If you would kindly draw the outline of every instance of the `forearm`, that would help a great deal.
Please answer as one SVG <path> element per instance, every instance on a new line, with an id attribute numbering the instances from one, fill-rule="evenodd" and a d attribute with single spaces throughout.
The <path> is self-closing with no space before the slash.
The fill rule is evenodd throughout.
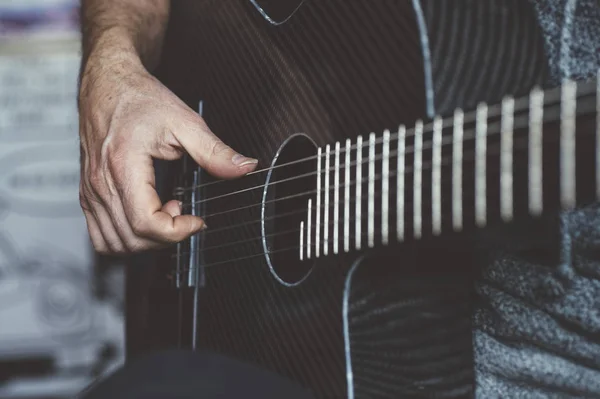
<path id="1" fill-rule="evenodd" d="M 149 70 L 155 68 L 159 59 L 169 13 L 170 0 L 81 0 L 82 54 L 82 75 L 90 63 L 108 62 L 121 59 L 136 62 L 140 62 Z"/>

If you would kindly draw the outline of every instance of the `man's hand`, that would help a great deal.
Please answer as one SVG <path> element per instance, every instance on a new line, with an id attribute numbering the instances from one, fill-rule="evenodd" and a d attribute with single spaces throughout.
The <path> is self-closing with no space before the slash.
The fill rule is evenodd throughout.
<path id="1" fill-rule="evenodd" d="M 105 54 L 97 61 L 91 57 L 82 73 L 79 103 L 81 148 L 81 172 L 80 199 L 94 247 L 99 253 L 128 253 L 155 248 L 182 240 L 204 228 L 205 224 L 200 218 L 189 215 L 182 215 L 179 203 L 175 200 L 162 204 L 155 189 L 153 158 L 172 160 L 179 158 L 186 152 L 210 174 L 223 178 L 236 178 L 255 169 L 257 161 L 240 155 L 222 142 L 210 130 L 201 117 L 147 72 L 139 58 L 116 54 L 109 56 Z"/>

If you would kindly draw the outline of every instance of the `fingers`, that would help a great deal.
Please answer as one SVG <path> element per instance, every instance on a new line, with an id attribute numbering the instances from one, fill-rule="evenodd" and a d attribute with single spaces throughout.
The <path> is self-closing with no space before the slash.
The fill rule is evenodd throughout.
<path id="1" fill-rule="evenodd" d="M 162 247 L 166 244 L 164 243 L 142 237 L 136 234 L 133 230 L 126 215 L 122 200 L 119 196 L 111 196 L 110 205 L 105 208 L 110 209 L 110 215 L 113 226 L 115 226 L 117 232 L 124 246 L 125 252 L 137 252 L 142 250 L 155 249 Z"/>
<path id="2" fill-rule="evenodd" d="M 90 238 L 93 246 L 96 251 L 100 253 L 104 254 L 109 252 L 109 248 L 104 239 L 101 231 L 92 212 L 82 206 L 83 211 L 86 221 Z"/>
<path id="3" fill-rule="evenodd" d="M 164 204 L 162 208 L 162 211 L 167 213 L 172 216 L 170 217 L 175 217 L 181 215 L 182 209 L 182 203 L 178 201 L 174 200 L 171 200 Z"/>
<path id="4" fill-rule="evenodd" d="M 190 215 L 181 215 L 181 210 L 177 201 L 170 201 L 163 206 L 154 186 L 153 171 L 151 160 L 145 159 L 140 155 L 133 154 L 123 161 L 125 170 L 129 172 L 126 178 L 120 177 L 116 183 L 125 189 L 122 196 L 124 212 L 135 235 L 140 237 L 165 243 L 173 243 L 178 242 L 203 229 L 205 225 L 201 218 Z"/>
<path id="5" fill-rule="evenodd" d="M 111 198 L 111 205 L 109 206 L 103 201 L 97 201 L 97 206 L 87 206 L 83 209 L 93 246 L 96 251 L 103 254 L 113 253 L 114 254 L 123 254 L 164 247 L 165 243 L 136 235 L 129 224 L 119 197 L 115 196 Z M 163 206 L 164 211 L 173 217 L 177 216 L 181 214 L 181 209 L 177 201 L 171 201 Z M 111 209 L 110 215 L 106 209 Z"/>
<path id="6" fill-rule="evenodd" d="M 126 215 L 122 201 L 119 195 L 105 195 L 103 199 L 100 197 L 91 201 L 94 205 L 85 207 L 93 211 L 85 210 L 86 217 L 89 221 L 88 226 L 90 233 L 94 237 L 93 242 L 94 246 L 98 252 L 105 253 L 109 253 L 123 254 L 164 247 L 167 243 L 146 238 L 137 234 L 134 232 Z M 178 201 L 171 201 L 163 206 L 163 210 L 172 217 L 177 216 L 181 214 L 181 208 Z M 116 192 L 119 190 L 114 190 L 111 192 Z"/>
<path id="7" fill-rule="evenodd" d="M 182 146 L 197 163 L 209 173 L 216 177 L 225 179 L 239 177 L 244 175 L 254 170 L 258 162 L 256 159 L 251 158 L 241 155 L 225 144 L 213 133 L 210 130 L 200 117 L 193 122 L 186 121 L 181 123 L 175 127 L 174 133 Z"/>
<path id="8" fill-rule="evenodd" d="M 104 240 L 111 252 L 116 253 L 122 253 L 126 252 L 126 246 L 114 226 L 111 217 L 101 203 L 96 202 L 92 207 L 94 215 L 96 216 L 96 221 L 103 236 Z"/>
<path id="9" fill-rule="evenodd" d="M 167 244 L 181 241 L 205 227 L 202 219 L 189 215 L 182 215 L 182 204 L 174 200 L 162 205 L 154 186 L 154 172 L 151 158 L 141 154 L 130 153 L 129 158 L 120 158 L 120 165 L 105 171 L 102 178 L 95 178 L 87 191 L 82 185 L 81 201 L 94 247 L 98 252 L 119 254 L 136 252 L 163 247 Z"/>
<path id="10" fill-rule="evenodd" d="M 82 197 L 81 202 L 82 207 L 86 220 L 92 243 L 96 251 L 103 254 L 112 252 L 115 253 L 120 253 L 124 251 L 124 246 L 122 241 L 111 222 L 111 218 L 106 212 L 101 204 L 96 200 L 92 200 Z"/>
<path id="11" fill-rule="evenodd" d="M 209 173 L 220 178 L 234 178 L 242 176 L 254 170 L 258 161 L 237 153 L 214 135 L 198 115 L 187 118 L 175 118 L 177 123 L 169 122 L 170 128 L 162 130 L 173 134 L 149 136 L 151 141 L 148 146 L 132 145 L 132 141 L 122 138 L 121 142 L 112 141 L 114 147 L 104 146 L 101 154 L 102 159 L 95 162 L 96 167 L 95 171 L 82 170 L 82 177 L 87 180 L 86 205 L 85 214 L 93 244 L 98 252 L 107 253 L 128 253 L 159 248 L 171 243 L 179 242 L 206 228 L 204 221 L 196 216 L 182 214 L 181 205 L 178 201 L 172 201 L 162 204 L 155 187 L 152 156 L 160 158 L 165 154 L 169 158 L 178 156 L 177 152 L 184 150 L 202 167 Z M 150 154 L 143 148 L 150 149 Z"/>

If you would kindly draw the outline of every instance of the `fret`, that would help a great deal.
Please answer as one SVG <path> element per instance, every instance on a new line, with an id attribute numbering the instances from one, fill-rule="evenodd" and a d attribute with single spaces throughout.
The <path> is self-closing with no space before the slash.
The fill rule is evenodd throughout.
<path id="1" fill-rule="evenodd" d="M 351 161 L 350 163 L 351 151 L 351 140 L 347 138 L 345 148 L 345 163 L 344 172 L 345 170 L 344 183 L 344 251 L 349 253 L 350 247 L 350 169 Z"/>
<path id="2" fill-rule="evenodd" d="M 561 103 L 560 152 L 560 178 L 561 204 L 564 209 L 572 209 L 575 205 L 576 200 L 575 147 L 575 128 L 576 94 L 577 87 L 575 82 L 571 80 L 565 80 L 561 87 L 562 98 Z"/>
<path id="3" fill-rule="evenodd" d="M 307 259 L 311 259 L 311 250 L 312 222 L 312 199 L 308 199 L 307 222 L 306 236 L 307 250 Z"/>
<path id="4" fill-rule="evenodd" d="M 375 210 L 374 204 L 375 190 L 375 152 L 376 136 L 373 131 L 369 136 L 369 144 L 368 167 L 368 222 L 367 220 L 368 225 L 367 229 L 368 235 L 368 240 L 367 244 L 370 248 L 374 247 L 374 232 Z"/>
<path id="5" fill-rule="evenodd" d="M 362 150 L 363 140 L 362 136 L 357 136 L 356 153 L 356 188 L 355 195 L 356 199 L 355 206 L 355 249 L 360 250 L 361 248 L 362 228 L 361 224 L 362 220 L 362 156 Z"/>
<path id="6" fill-rule="evenodd" d="M 299 253 L 300 261 L 303 261 L 304 247 L 304 221 L 301 221 L 300 224 L 299 243 Z"/>
<path id="7" fill-rule="evenodd" d="M 529 143 L 529 210 L 532 215 L 541 215 L 543 208 L 543 148 L 542 144 L 543 130 L 543 115 L 544 93 L 540 88 L 535 87 L 530 94 Z"/>
<path id="8" fill-rule="evenodd" d="M 510 221 L 513 216 L 513 139 L 514 117 L 514 99 L 511 97 L 506 97 L 502 100 L 501 111 L 501 134 L 500 165 L 501 169 L 500 178 L 500 188 L 501 192 L 500 199 L 501 216 L 504 221 Z"/>
<path id="9" fill-rule="evenodd" d="M 325 200 L 323 212 L 324 212 L 324 220 L 323 227 L 324 225 L 323 238 L 323 255 L 326 256 L 328 255 L 329 243 L 329 208 L 330 186 L 330 146 L 331 145 L 327 144 L 325 150 L 326 157 L 325 162 L 325 185 L 324 192 Z"/>
<path id="10" fill-rule="evenodd" d="M 463 145 L 464 113 L 461 109 L 456 109 L 454 113 L 453 124 L 453 141 L 452 172 L 452 214 L 453 226 L 456 231 L 462 230 L 463 224 L 462 183 Z"/>
<path id="11" fill-rule="evenodd" d="M 400 125 L 396 136 L 387 129 L 380 135 L 374 132 L 356 138 L 325 145 L 317 150 L 317 193 L 308 203 L 308 218 L 300 222 L 299 241 L 299 256 L 301 260 L 364 249 L 390 244 L 394 210 L 396 214 L 396 235 L 399 242 L 406 241 L 406 234 L 417 240 L 426 235 L 429 228 L 429 199 L 431 203 L 431 232 L 434 237 L 449 229 L 445 218 L 451 219 L 453 231 L 487 226 L 491 222 L 510 222 L 522 211 L 537 216 L 559 205 L 562 210 L 574 207 L 577 199 L 595 195 L 600 199 L 600 81 L 580 87 L 573 80 L 566 80 L 555 90 L 545 91 L 538 87 L 533 88 L 528 96 L 516 99 L 511 96 L 504 97 L 500 103 L 492 106 L 482 102 L 472 112 L 466 113 L 458 107 L 448 120 L 437 115 L 426 125 L 423 120 L 417 120 L 412 130 Z M 588 123 L 591 112 L 595 120 L 595 149 L 587 142 L 576 143 L 577 113 L 581 114 Z M 578 153 L 582 166 L 590 163 L 596 167 L 595 182 L 576 169 L 576 145 L 586 145 L 589 151 Z M 558 145 L 549 145 L 550 133 L 544 131 L 547 122 L 560 136 Z M 544 164 L 552 159 L 558 160 L 557 171 L 544 170 Z M 474 215 L 464 206 L 474 199 Z M 591 181 L 575 182 L 579 172 Z M 450 178 L 451 192 L 446 192 L 445 183 Z M 395 149 L 397 153 L 396 170 L 392 164 Z M 528 199 L 515 196 L 525 190 Z M 396 172 L 395 193 L 391 178 Z M 443 136 L 452 129 L 452 138 Z M 392 149 L 392 140 L 397 137 L 398 141 Z M 377 164 L 381 158 L 381 175 Z M 557 180 L 546 182 L 549 177 Z M 431 159 L 428 152 L 431 144 Z M 381 193 L 381 203 L 377 197 Z"/>
<path id="12" fill-rule="evenodd" d="M 476 112 L 476 118 L 475 169 L 475 216 L 476 224 L 480 227 L 486 226 L 487 220 L 487 133 L 487 129 L 488 107 L 486 103 L 479 103 Z"/>
<path id="13" fill-rule="evenodd" d="M 334 152 L 335 152 L 334 171 L 335 169 L 334 176 L 334 227 L 333 250 L 333 254 L 338 254 L 339 248 L 339 211 L 340 203 L 339 194 L 340 172 L 340 142 L 336 142 Z"/>
<path id="14" fill-rule="evenodd" d="M 415 125 L 414 142 L 414 150 L 413 193 L 413 232 L 415 238 L 420 238 L 422 234 L 422 161 L 423 139 L 423 121 L 418 120 Z"/>
<path id="15" fill-rule="evenodd" d="M 397 211 L 397 219 L 396 223 L 397 229 L 397 241 L 404 241 L 404 234 L 405 224 L 404 220 L 405 188 L 404 186 L 405 182 L 405 151 L 406 129 L 405 125 L 401 125 L 398 132 L 397 155 L 397 180 L 396 184 L 397 192 L 397 201 L 396 205 Z"/>
<path id="16" fill-rule="evenodd" d="M 600 200 L 600 68 L 597 73 L 596 88 L 596 195 L 598 200 Z"/>
<path id="17" fill-rule="evenodd" d="M 316 223 L 315 230 L 316 234 L 315 241 L 315 257 L 318 258 L 320 254 L 320 241 L 321 219 L 321 194 L 322 186 L 321 188 L 322 158 L 322 148 L 319 146 L 317 154 L 317 192 L 315 208 L 316 214 Z"/>
<path id="18" fill-rule="evenodd" d="M 389 239 L 389 167 L 390 145 L 390 131 L 386 129 L 383 134 L 382 179 L 382 202 L 381 206 L 382 210 L 381 226 L 382 244 L 387 246 Z"/>
<path id="19" fill-rule="evenodd" d="M 442 120 L 440 116 L 435 116 L 433 124 L 432 153 L 432 231 L 434 235 L 439 235 L 441 232 L 442 215 L 441 217 L 441 175 L 442 153 L 442 148 L 441 144 L 442 136 Z"/>

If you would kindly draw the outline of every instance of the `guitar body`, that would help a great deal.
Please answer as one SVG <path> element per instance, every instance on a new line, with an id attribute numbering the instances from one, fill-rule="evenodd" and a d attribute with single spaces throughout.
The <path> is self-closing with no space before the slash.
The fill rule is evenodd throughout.
<path id="1" fill-rule="evenodd" d="M 299 262 L 297 250 L 286 250 L 298 244 L 298 234 L 285 235 L 301 218 L 283 216 L 301 204 L 276 200 L 312 188 L 313 180 L 270 187 L 267 183 L 289 178 L 283 168 L 225 183 L 216 183 L 187 160 L 158 166 L 159 189 L 166 200 L 180 187 L 202 186 L 182 194 L 183 203 L 198 202 L 193 211 L 206 217 L 207 233 L 179 246 L 180 261 L 173 258 L 173 250 L 139 256 L 128 270 L 127 301 L 127 337 L 129 358 L 148 351 L 177 347 L 210 349 L 253 363 L 293 379 L 323 398 L 362 397 L 472 397 L 474 380 L 471 332 L 472 283 L 478 272 L 470 262 L 468 238 L 451 236 L 366 251 L 350 251 Z M 498 102 L 507 94 L 518 95 L 546 82 L 544 43 L 528 1 L 461 0 L 452 2 L 396 0 L 360 1 L 340 0 L 272 1 L 208 0 L 172 2 L 172 23 L 168 30 L 159 78 L 191 107 L 199 111 L 219 138 L 243 154 L 258 158 L 261 169 L 315 155 L 319 147 L 374 133 L 438 115 L 451 115 L 455 108 L 473 109 L 479 101 Z"/>

